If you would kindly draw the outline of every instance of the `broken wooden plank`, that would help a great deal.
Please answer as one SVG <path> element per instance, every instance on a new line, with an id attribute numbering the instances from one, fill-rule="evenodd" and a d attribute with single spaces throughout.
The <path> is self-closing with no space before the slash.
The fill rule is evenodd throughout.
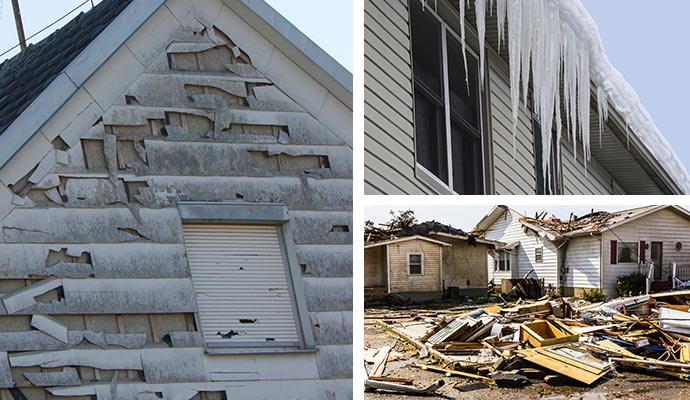
<path id="1" fill-rule="evenodd" d="M 435 372 L 443 373 L 447 375 L 460 376 L 467 378 L 478 380 L 486 382 L 493 383 L 493 379 L 483 376 L 464 372 L 437 367 L 421 364 L 412 364 L 412 366 L 424 370 Z"/>
<path id="2" fill-rule="evenodd" d="M 424 395 L 433 393 L 445 384 L 444 380 L 440 380 L 432 384 L 425 388 L 417 388 L 413 386 L 402 385 L 394 383 L 377 381 L 368 379 L 365 379 L 365 389 L 374 390 L 382 390 L 399 393 L 408 394 Z"/>
<path id="3" fill-rule="evenodd" d="M 376 356 L 374 361 L 374 365 L 369 375 L 371 376 L 378 377 L 383 375 L 388 357 L 389 354 L 392 348 L 389 346 L 383 346 L 379 351 Z"/>
<path id="4" fill-rule="evenodd" d="M 449 364 L 455 361 L 451 358 L 442 354 L 438 351 L 408 336 L 399 330 L 383 321 L 379 320 L 378 319 L 377 323 L 392 333 L 398 336 L 414 346 L 421 351 L 422 350 L 426 351 L 435 358 Z"/>

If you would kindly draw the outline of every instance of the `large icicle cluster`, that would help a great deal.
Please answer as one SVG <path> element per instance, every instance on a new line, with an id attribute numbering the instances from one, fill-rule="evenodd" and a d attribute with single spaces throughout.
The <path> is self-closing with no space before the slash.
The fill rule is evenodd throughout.
<path id="1" fill-rule="evenodd" d="M 561 118 L 561 103 L 566 118 L 565 127 L 573 145 L 576 158 L 578 136 L 583 145 L 585 171 L 590 157 L 590 82 L 594 82 L 597 87 L 597 106 L 601 128 L 608 118 L 609 101 L 624 119 L 626 124 L 648 148 L 684 192 L 690 193 L 690 176 L 652 120 L 648 113 L 641 104 L 637 95 L 606 57 L 596 24 L 579 0 L 475 0 L 476 20 L 480 43 L 485 42 L 487 8 L 497 19 L 499 49 L 506 39 L 510 61 L 510 78 L 513 121 L 513 143 L 514 153 L 519 111 L 520 95 L 522 90 L 522 101 L 526 104 L 531 71 L 533 92 L 533 110 L 541 124 L 542 154 L 544 177 L 547 183 L 552 169 L 550 165 L 554 123 L 556 128 L 556 151 L 560 150 L 560 142 L 564 124 Z M 460 0 L 461 35 L 465 52 L 465 6 L 470 4 L 465 0 Z M 485 64 L 484 46 L 480 46 L 480 67 L 482 84 Z M 504 35 L 506 22 L 508 27 L 507 39 Z M 561 79 L 564 99 L 560 97 Z"/>

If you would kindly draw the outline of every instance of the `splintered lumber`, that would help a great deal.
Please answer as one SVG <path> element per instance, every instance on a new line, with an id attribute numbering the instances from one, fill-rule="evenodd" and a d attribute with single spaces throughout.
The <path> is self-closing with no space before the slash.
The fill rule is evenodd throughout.
<path id="1" fill-rule="evenodd" d="M 518 351 L 528 361 L 586 384 L 590 385 L 606 374 L 611 370 L 611 364 L 602 362 L 594 357 L 587 351 L 573 345 L 560 345 L 546 348 L 542 347 L 538 348 Z"/>
<path id="2" fill-rule="evenodd" d="M 383 346 L 379 351 L 375 357 L 374 364 L 371 371 L 370 376 L 378 377 L 383 375 L 388 357 L 389 354 L 392 348 L 389 346 Z"/>
<path id="3" fill-rule="evenodd" d="M 414 382 L 410 379 L 404 378 L 386 377 L 378 376 L 376 377 L 370 376 L 369 379 L 374 381 L 387 382 L 402 384 L 408 385 L 412 385 Z"/>
<path id="4" fill-rule="evenodd" d="M 479 380 L 490 383 L 494 383 L 494 380 L 490 378 L 474 374 L 464 372 L 460 371 L 431 366 L 422 364 L 412 364 L 412 366 L 423 370 L 441 373 L 447 374 L 448 375 L 459 376 L 472 379 Z"/>
<path id="5" fill-rule="evenodd" d="M 398 336 L 404 340 L 411 344 L 421 351 L 421 350 L 426 349 L 431 356 L 448 364 L 452 363 L 456 361 L 449 357 L 444 355 L 438 351 L 410 337 L 409 336 L 383 321 L 379 320 L 377 323 L 392 333 Z"/>
<path id="6" fill-rule="evenodd" d="M 419 388 L 412 386 L 403 385 L 395 383 L 378 381 L 369 379 L 365 379 L 365 389 L 374 390 L 382 390 L 399 393 L 408 394 L 424 395 L 433 393 L 446 383 L 442 380 L 438 381 L 425 388 Z"/>
<path id="7" fill-rule="evenodd" d="M 676 363 L 667 362 L 663 361 L 646 359 L 632 358 L 614 357 L 610 357 L 609 360 L 615 362 L 631 364 L 637 364 L 652 365 L 664 367 L 685 369 L 690 371 L 690 364 Z"/>

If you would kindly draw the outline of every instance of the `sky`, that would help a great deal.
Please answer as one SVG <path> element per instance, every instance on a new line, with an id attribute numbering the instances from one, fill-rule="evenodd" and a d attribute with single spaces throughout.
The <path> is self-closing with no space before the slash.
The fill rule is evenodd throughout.
<path id="1" fill-rule="evenodd" d="M 267 0 L 267 2 L 345 67 L 352 72 L 353 54 L 352 46 L 353 40 L 353 9 L 351 0 L 337 0 L 329 1 L 326 8 L 322 0 Z M 25 32 L 27 37 L 44 28 L 84 2 L 84 0 L 61 0 L 57 1 L 37 0 L 19 0 Z M 0 0 L 0 54 L 18 43 L 12 8 L 10 0 Z M 39 41 L 75 17 L 81 11 L 88 11 L 91 7 L 91 1 L 87 3 L 61 22 L 29 42 Z M 17 49 L 10 53 L 0 56 L 1 61 L 19 52 Z M 95 5 L 101 0 L 94 0 Z"/>
<path id="2" fill-rule="evenodd" d="M 364 213 L 365 221 L 370 220 L 377 224 L 386 222 L 390 220 L 390 211 L 401 211 L 412 209 L 419 222 L 434 220 L 470 232 L 482 218 L 495 206 L 493 205 L 404 205 L 402 206 L 366 206 Z M 585 215 L 593 211 L 617 211 L 639 207 L 644 205 L 608 205 L 600 208 L 595 205 L 573 206 L 548 206 L 512 205 L 508 204 L 508 206 L 526 216 L 532 217 L 538 212 L 546 211 L 562 219 L 568 219 L 572 211 L 577 216 Z"/>
<path id="3" fill-rule="evenodd" d="M 687 122 L 690 87 L 690 75 L 687 71 L 690 60 L 690 54 L 687 50 L 687 40 L 689 32 L 687 17 L 690 13 L 690 0 L 581 0 L 584 5 L 593 17 L 599 28 L 608 57 L 615 68 L 619 70 L 635 90 L 657 126 L 670 143 L 686 168 L 690 170 L 690 131 Z"/>

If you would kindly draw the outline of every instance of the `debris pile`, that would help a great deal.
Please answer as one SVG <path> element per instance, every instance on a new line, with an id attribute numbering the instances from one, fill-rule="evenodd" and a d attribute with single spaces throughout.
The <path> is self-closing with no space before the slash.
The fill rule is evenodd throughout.
<path id="1" fill-rule="evenodd" d="M 369 369 L 365 387 L 369 390 L 383 390 L 396 393 L 418 394 L 431 393 L 448 384 L 463 392 L 491 386 L 509 388 L 544 382 L 550 385 L 571 385 L 590 386 L 628 370 L 661 376 L 671 379 L 690 380 L 690 290 L 620 298 L 600 303 L 591 303 L 571 298 L 543 298 L 537 301 L 522 301 L 462 311 L 405 310 L 400 312 L 391 311 L 368 314 L 367 318 L 384 328 L 401 343 L 417 352 L 414 358 L 425 362 L 411 362 L 404 366 L 443 374 L 447 378 L 461 378 L 460 382 L 438 382 L 424 388 L 409 379 L 396 378 L 385 373 L 386 362 L 405 357 L 389 347 L 366 350 L 368 362 L 375 364 Z"/>
<path id="2" fill-rule="evenodd" d="M 409 225 L 403 226 L 399 224 L 382 224 L 380 228 L 372 225 L 365 227 L 364 236 L 365 243 L 371 243 L 398 238 L 418 235 L 425 236 L 435 233 L 445 233 L 458 236 L 470 237 L 470 235 L 460 229 L 454 228 L 449 225 L 443 224 L 437 221 L 428 221 L 421 223 L 414 223 Z"/>

